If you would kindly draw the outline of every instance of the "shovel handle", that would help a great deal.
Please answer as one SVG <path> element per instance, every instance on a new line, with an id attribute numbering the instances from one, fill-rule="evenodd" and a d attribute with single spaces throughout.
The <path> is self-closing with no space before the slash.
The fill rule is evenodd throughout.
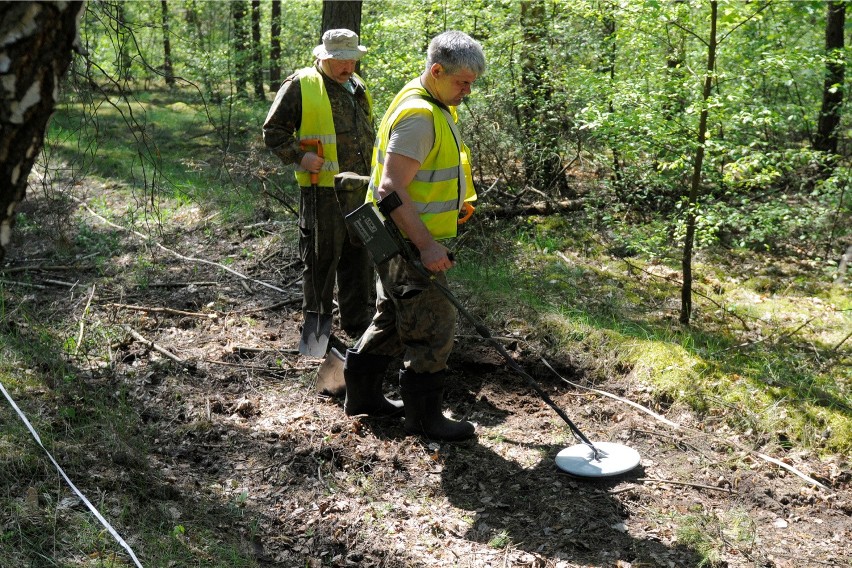
<path id="1" fill-rule="evenodd" d="M 475 208 L 470 203 L 466 201 L 462 205 L 457 222 L 458 225 L 461 225 L 465 223 L 470 219 L 474 212 Z"/>
<path id="2" fill-rule="evenodd" d="M 320 139 L 304 139 L 300 141 L 300 150 L 306 151 L 314 149 L 316 154 L 321 158 L 324 158 L 323 147 L 322 143 Z M 311 171 L 310 176 L 311 185 L 316 186 L 318 183 L 319 174 Z"/>

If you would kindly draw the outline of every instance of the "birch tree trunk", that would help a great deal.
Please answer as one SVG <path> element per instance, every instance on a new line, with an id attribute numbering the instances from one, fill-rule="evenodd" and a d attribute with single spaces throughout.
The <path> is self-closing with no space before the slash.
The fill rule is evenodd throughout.
<path id="1" fill-rule="evenodd" d="M 44 134 L 55 106 L 61 79 L 69 68 L 73 49 L 79 47 L 78 30 L 79 20 L 84 10 L 84 2 L 9 2 L 4 4 L 0 18 L 0 92 L 2 99 L 0 106 L 0 261 L 2 261 L 10 242 L 16 207 L 24 199 L 29 175 L 44 141 Z"/>

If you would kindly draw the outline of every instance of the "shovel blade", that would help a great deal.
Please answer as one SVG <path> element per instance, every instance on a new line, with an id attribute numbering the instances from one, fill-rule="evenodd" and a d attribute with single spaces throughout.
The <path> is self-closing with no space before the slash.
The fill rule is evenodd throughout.
<path id="1" fill-rule="evenodd" d="M 305 321 L 303 325 L 301 338 L 299 346 L 299 352 L 304 355 L 317 358 L 325 357 L 328 348 L 328 344 L 332 326 L 332 316 L 328 314 L 320 314 L 308 312 L 305 317 Z"/>
<path id="2" fill-rule="evenodd" d="M 343 375 L 345 358 L 336 348 L 332 348 L 329 352 L 318 369 L 316 386 L 319 393 L 328 395 L 334 397 L 343 397 L 346 393 L 344 374 Z"/>

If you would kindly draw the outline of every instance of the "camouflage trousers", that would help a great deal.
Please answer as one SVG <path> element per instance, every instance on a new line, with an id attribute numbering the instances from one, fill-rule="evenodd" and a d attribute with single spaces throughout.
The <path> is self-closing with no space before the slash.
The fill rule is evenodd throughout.
<path id="1" fill-rule="evenodd" d="M 430 280 L 425 278 L 400 257 L 396 256 L 378 267 L 376 313 L 368 329 L 354 347 L 357 352 L 393 357 L 402 356 L 404 369 L 417 373 L 433 373 L 444 371 L 453 346 L 457 316 L 456 308 Z M 434 279 L 447 287 L 446 273 L 434 274 Z"/>
<path id="2" fill-rule="evenodd" d="M 359 336 L 368 325 L 374 313 L 374 272 L 366 249 L 360 243 L 351 239 L 343 217 L 364 202 L 366 188 L 355 190 L 336 190 L 332 188 L 321 187 L 316 189 L 302 187 L 300 209 L 300 257 L 304 264 L 303 273 L 303 311 L 327 315 L 332 314 L 335 285 L 337 289 L 341 328 L 352 337 Z"/>

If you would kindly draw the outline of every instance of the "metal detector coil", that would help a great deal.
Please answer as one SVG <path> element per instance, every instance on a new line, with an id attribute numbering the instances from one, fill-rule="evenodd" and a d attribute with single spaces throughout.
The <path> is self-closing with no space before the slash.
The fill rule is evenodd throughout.
<path id="1" fill-rule="evenodd" d="M 622 474 L 638 466 L 640 461 L 640 455 L 636 450 L 624 445 L 608 442 L 594 442 L 594 447 L 597 451 L 597 455 L 587 444 L 578 444 L 565 448 L 558 453 L 555 459 L 557 467 L 570 474 L 582 477 L 608 477 Z"/>
<path id="2" fill-rule="evenodd" d="M 399 254 L 424 277 L 430 279 L 436 287 L 476 329 L 479 334 L 497 349 L 509 367 L 521 375 L 543 400 L 549 406 L 558 414 L 569 427 L 577 440 L 583 443 L 562 450 L 556 458 L 558 467 L 571 474 L 582 477 L 601 477 L 619 475 L 639 465 L 639 453 L 624 445 L 603 442 L 593 444 L 555 403 L 534 379 L 507 353 L 505 349 L 492 335 L 486 326 L 469 312 L 465 308 L 446 286 L 437 281 L 415 256 L 409 245 L 403 238 L 389 213 L 401 204 L 398 196 L 391 194 L 383 199 L 378 208 L 371 202 L 367 202 L 346 216 L 346 222 L 354 233 L 358 235 L 366 247 L 374 263 L 378 265 Z"/>

